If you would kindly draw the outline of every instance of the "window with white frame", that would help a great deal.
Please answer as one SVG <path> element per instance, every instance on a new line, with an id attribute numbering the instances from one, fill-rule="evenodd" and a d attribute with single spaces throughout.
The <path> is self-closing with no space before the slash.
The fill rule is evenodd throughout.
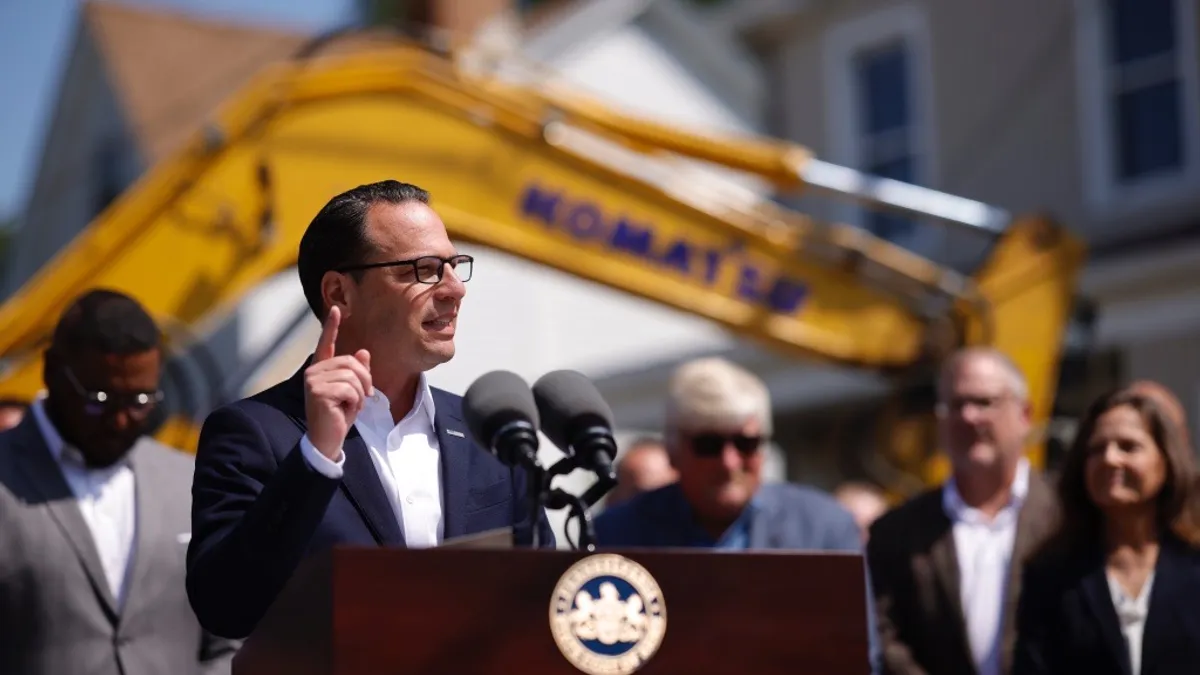
<path id="1" fill-rule="evenodd" d="M 1176 22 L 1175 0 L 1108 0 L 1105 19 L 1108 36 L 1107 73 L 1113 117 L 1112 132 L 1114 171 L 1119 180 L 1127 182 L 1162 173 L 1178 172 L 1183 166 L 1182 89 Z"/>
<path id="2" fill-rule="evenodd" d="M 828 155 L 833 162 L 857 169 L 871 175 L 931 187 L 936 183 L 932 130 L 932 71 L 928 25 L 924 8 L 915 3 L 906 3 L 859 16 L 829 28 L 822 41 L 826 88 L 826 113 L 829 141 Z M 891 241 L 923 253 L 937 245 L 935 228 L 919 228 L 916 221 L 899 214 L 871 209 L 857 209 L 843 213 L 843 218 Z"/>
<path id="3" fill-rule="evenodd" d="M 852 65 L 856 88 L 858 149 L 857 167 L 870 174 L 905 182 L 916 182 L 915 148 L 910 86 L 910 50 L 906 40 L 900 39 L 888 44 L 866 49 L 854 56 Z M 914 225 L 912 221 L 898 214 L 874 211 L 867 214 L 866 227 L 876 235 L 891 241 L 901 241 L 911 236 Z"/>
<path id="4" fill-rule="evenodd" d="M 1108 206 L 1118 199 L 1132 203 L 1171 196 L 1171 189 L 1183 189 L 1200 166 L 1200 127 L 1196 115 L 1196 14 L 1193 0 L 1078 0 L 1078 57 L 1083 128 L 1083 159 L 1090 201 L 1097 206 Z"/>

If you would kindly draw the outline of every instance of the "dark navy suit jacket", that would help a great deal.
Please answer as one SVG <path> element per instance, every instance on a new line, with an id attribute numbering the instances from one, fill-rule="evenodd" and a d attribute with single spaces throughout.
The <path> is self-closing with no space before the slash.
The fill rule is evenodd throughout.
<path id="1" fill-rule="evenodd" d="M 1097 549 L 1092 551 L 1046 553 L 1031 561 L 1026 569 L 1017 614 L 1017 638 L 1012 675 L 1130 675 L 1132 671 L 1129 652 L 1108 586 L 1103 553 Z M 1170 535 L 1161 542 L 1142 639 L 1141 675 L 1177 675 L 1200 673 L 1200 552 Z"/>
<path id="2" fill-rule="evenodd" d="M 404 547 L 404 537 L 363 440 L 354 426 L 344 442 L 343 478 L 331 480 L 310 467 L 298 448 L 306 429 L 302 369 L 290 379 L 256 395 L 219 408 L 203 424 L 197 452 L 193 488 L 192 535 L 187 554 L 187 592 L 200 623 L 213 634 L 237 639 L 248 636 L 304 557 L 339 545 Z M 444 535 L 446 539 L 508 526 L 514 527 L 517 546 L 532 543 L 532 525 L 526 493 L 526 473 L 509 467 L 469 440 L 459 396 L 433 388 L 436 433 L 440 447 Z M 555 539 L 543 512 L 537 518 L 541 545 L 553 548 Z"/>

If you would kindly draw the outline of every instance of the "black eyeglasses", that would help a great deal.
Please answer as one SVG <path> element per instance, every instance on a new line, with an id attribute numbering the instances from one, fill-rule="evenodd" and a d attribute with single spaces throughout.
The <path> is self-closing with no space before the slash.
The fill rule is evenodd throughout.
<path id="1" fill-rule="evenodd" d="M 721 456 L 726 445 L 731 443 L 739 453 L 746 456 L 752 455 L 760 449 L 764 440 L 762 436 L 739 434 L 724 434 L 713 432 L 706 432 L 690 436 L 690 443 L 693 454 L 698 457 L 713 458 Z"/>
<path id="2" fill-rule="evenodd" d="M 124 410 L 134 415 L 143 415 L 147 413 L 157 404 L 162 401 L 164 396 L 161 390 L 147 392 L 125 393 L 117 393 L 100 390 L 89 390 L 83 387 L 71 369 L 63 365 L 63 372 L 78 394 L 86 401 L 84 409 L 87 414 L 93 416 L 100 416 L 111 411 Z"/>
<path id="3" fill-rule="evenodd" d="M 341 273 L 378 268 L 400 266 L 411 266 L 413 270 L 416 281 L 423 284 L 436 284 L 442 280 L 445 265 L 449 264 L 454 269 L 459 280 L 463 282 L 469 281 L 472 275 L 473 257 L 469 255 L 459 255 L 448 258 L 442 258 L 438 256 L 424 256 L 409 260 L 393 261 L 345 266 L 334 270 Z"/>

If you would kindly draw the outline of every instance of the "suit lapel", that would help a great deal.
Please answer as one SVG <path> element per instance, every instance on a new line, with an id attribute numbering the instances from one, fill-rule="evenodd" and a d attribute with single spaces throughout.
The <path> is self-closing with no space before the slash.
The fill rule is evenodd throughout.
<path id="1" fill-rule="evenodd" d="M 936 525 L 937 534 L 930 548 L 930 556 L 935 577 L 940 589 L 946 600 L 958 628 L 965 639 L 965 620 L 961 605 L 961 582 L 953 531 L 953 523 L 943 510 L 941 490 L 936 500 L 931 500 L 931 511 L 928 515 L 928 522 Z"/>
<path id="2" fill-rule="evenodd" d="M 771 488 L 758 490 L 748 508 L 752 509 L 748 537 L 748 547 L 753 550 L 790 548 L 790 542 L 810 542 L 811 533 L 807 521 L 801 520 L 797 522 L 781 515 L 781 507 L 775 497 L 778 493 Z M 784 532 L 784 523 L 788 531 Z"/>
<path id="3" fill-rule="evenodd" d="M 91 532 L 84 519 L 75 497 L 46 445 L 33 414 L 28 414 L 14 432 L 18 435 L 17 450 L 21 458 L 20 465 L 34 489 L 42 498 L 50 515 L 71 545 L 84 569 L 107 617 L 115 624 L 118 619 L 115 600 L 109 587 Z"/>
<path id="4" fill-rule="evenodd" d="M 468 499 L 472 452 L 471 442 L 466 436 L 466 427 L 462 420 L 460 403 L 436 388 L 432 391 L 435 407 L 435 429 L 439 445 L 439 451 L 443 506 L 443 539 L 449 539 L 467 534 L 467 524 L 464 509 Z"/>
<path id="5" fill-rule="evenodd" d="M 128 572 L 124 605 L 120 613 L 131 616 L 145 599 L 153 595 L 148 585 L 150 572 L 153 568 L 156 555 L 155 547 L 174 544 L 173 535 L 166 530 L 162 509 L 155 506 L 173 497 L 159 494 L 156 482 L 143 458 L 144 446 L 138 445 L 129 453 L 130 463 L 134 474 L 135 494 L 135 542 Z"/>
<path id="6" fill-rule="evenodd" d="M 780 549 L 780 538 L 771 525 L 777 522 L 784 522 L 783 519 L 775 517 L 768 505 L 764 504 L 761 508 L 756 509 L 751 521 L 748 546 L 751 550 Z M 804 541 L 807 533 L 797 535 L 797 540 Z"/>
<path id="7" fill-rule="evenodd" d="M 1197 590 L 1191 575 L 1188 546 L 1168 535 L 1162 543 L 1151 590 L 1148 614 L 1144 628 L 1141 671 L 1145 675 L 1155 675 L 1160 655 L 1170 651 L 1172 642 L 1197 633 L 1193 608 L 1180 605 L 1179 600 L 1195 598 Z"/>
<path id="8" fill-rule="evenodd" d="M 377 542 L 384 546 L 404 546 L 404 536 L 400 522 L 384 490 L 367 445 L 356 427 L 352 427 L 343 446 L 345 457 L 343 468 L 342 488 L 365 521 Z"/>
<path id="9" fill-rule="evenodd" d="M 943 508 L 943 490 L 937 490 L 934 498 L 929 500 L 929 510 L 921 519 L 933 528 L 934 538 L 929 548 L 931 566 L 935 582 L 943 598 L 942 606 L 948 619 L 946 640 L 955 644 L 964 664 L 971 670 L 964 671 L 972 674 L 975 670 L 967 634 L 965 618 L 962 606 L 961 579 L 953 531 L 953 523 Z"/>
<path id="10" fill-rule="evenodd" d="M 1089 566 L 1090 571 L 1082 580 L 1082 594 L 1086 604 L 1096 622 L 1105 643 L 1116 663 L 1120 665 L 1122 672 L 1127 674 L 1131 673 L 1128 654 L 1108 584 L 1103 556 L 1097 556 L 1093 564 Z"/>
<path id="11" fill-rule="evenodd" d="M 1016 610 L 1019 600 L 1023 565 L 1035 552 L 1056 522 L 1046 516 L 1054 512 L 1055 506 L 1052 491 L 1040 474 L 1031 471 L 1028 495 L 1019 513 L 1010 562 L 1006 578 L 1004 601 L 1001 620 L 1001 672 L 1009 672 L 1017 638 L 1015 623 Z"/>

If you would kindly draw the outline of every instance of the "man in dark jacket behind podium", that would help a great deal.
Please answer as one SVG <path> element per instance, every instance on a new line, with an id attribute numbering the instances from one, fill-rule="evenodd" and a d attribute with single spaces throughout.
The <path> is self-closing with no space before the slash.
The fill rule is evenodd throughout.
<path id="1" fill-rule="evenodd" d="M 507 467 L 468 439 L 459 396 L 429 386 L 424 373 L 453 357 L 458 314 L 474 259 L 457 251 L 423 189 L 393 180 L 357 187 L 333 198 L 315 217 L 301 241 L 298 258 L 299 276 L 306 298 L 324 327 L 312 358 L 291 378 L 259 394 L 215 410 L 204 423 L 199 443 L 194 486 L 193 535 L 188 552 L 187 590 L 195 612 L 206 629 L 226 637 L 247 637 L 305 556 L 341 544 L 419 547 L 436 546 L 445 539 L 513 525 L 518 544 L 531 542 L 535 526 L 545 547 L 555 546 L 544 512 L 533 516 L 526 503 L 526 473 Z"/>

